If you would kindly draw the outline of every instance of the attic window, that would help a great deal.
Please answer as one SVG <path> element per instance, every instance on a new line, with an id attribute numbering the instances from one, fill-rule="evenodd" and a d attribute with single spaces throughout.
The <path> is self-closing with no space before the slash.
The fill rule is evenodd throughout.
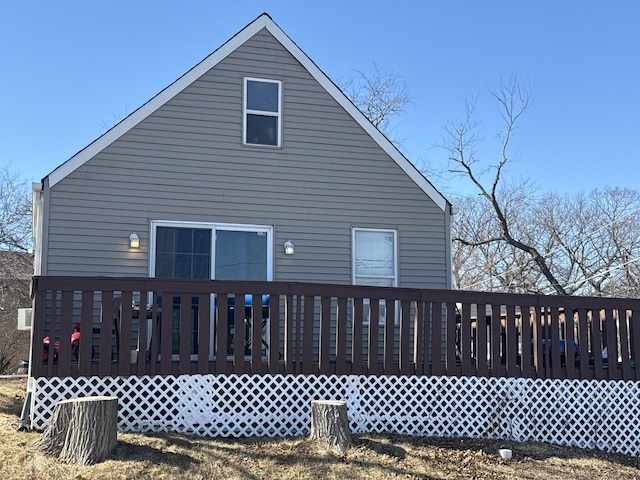
<path id="1" fill-rule="evenodd" d="M 281 81 L 251 78 L 244 78 L 244 110 L 243 135 L 245 144 L 254 145 L 281 146 Z"/>

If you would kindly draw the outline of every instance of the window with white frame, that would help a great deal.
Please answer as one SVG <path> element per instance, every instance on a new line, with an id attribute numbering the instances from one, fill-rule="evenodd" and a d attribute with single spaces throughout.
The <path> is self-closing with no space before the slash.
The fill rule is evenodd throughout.
<path id="1" fill-rule="evenodd" d="M 397 286 L 397 269 L 396 265 L 397 249 L 396 245 L 397 231 L 391 230 L 354 228 L 353 233 L 353 266 L 354 284 L 358 285 L 379 286 Z"/>
<path id="2" fill-rule="evenodd" d="M 272 227 L 264 226 L 201 223 L 194 222 L 151 221 L 151 244 L 150 277 L 173 278 L 267 281 L 273 280 L 272 274 L 273 250 Z M 192 295 L 190 307 L 192 319 L 190 338 L 192 355 L 198 355 L 198 295 Z M 174 295 L 172 309 L 172 351 L 175 356 L 179 349 L 179 335 L 180 297 Z M 212 327 L 208 346 L 213 353 L 215 331 Z M 215 298 L 211 303 L 211 308 L 215 310 Z M 229 329 L 233 328 L 229 319 Z M 245 310 L 239 307 L 238 312 Z M 151 342 L 150 336 L 147 341 Z"/>
<path id="3" fill-rule="evenodd" d="M 281 125 L 282 121 L 281 108 L 281 95 L 282 85 L 281 81 L 252 78 L 244 78 L 244 85 L 243 142 L 249 145 L 281 146 Z"/>
<path id="4" fill-rule="evenodd" d="M 397 287 L 397 230 L 377 229 L 353 228 L 353 283 L 356 285 Z M 386 316 L 385 301 L 380 300 L 380 323 L 384 323 Z M 368 322 L 369 312 L 368 301 L 365 301 L 365 322 Z"/>
<path id="5" fill-rule="evenodd" d="M 267 226 L 215 224 L 188 222 L 153 221 L 152 226 L 152 246 L 150 271 L 151 277 L 234 280 L 248 280 L 265 281 L 272 280 L 272 228 Z"/>

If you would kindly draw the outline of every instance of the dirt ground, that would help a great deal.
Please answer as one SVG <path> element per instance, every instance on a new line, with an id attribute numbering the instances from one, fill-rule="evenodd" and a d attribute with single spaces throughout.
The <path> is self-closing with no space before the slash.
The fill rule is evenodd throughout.
<path id="1" fill-rule="evenodd" d="M 640 458 L 543 444 L 460 438 L 414 437 L 394 435 L 364 435 L 354 437 L 354 446 L 343 456 L 336 455 L 306 438 L 274 439 L 206 439 L 173 433 L 149 435 L 118 433 L 118 447 L 107 461 L 89 467 L 66 464 L 28 449 L 41 435 L 37 432 L 20 432 L 16 430 L 24 396 L 24 380 L 0 380 L 0 478 L 7 479 L 190 479 L 272 479 L 276 480 L 320 479 L 475 479 L 640 479 Z M 498 448 L 512 448 L 513 458 L 506 460 L 499 457 Z"/>

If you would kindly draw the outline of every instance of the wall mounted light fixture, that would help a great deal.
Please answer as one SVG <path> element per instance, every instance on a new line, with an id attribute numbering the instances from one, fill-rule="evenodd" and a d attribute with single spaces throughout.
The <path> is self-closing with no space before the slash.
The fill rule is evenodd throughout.
<path id="1" fill-rule="evenodd" d="M 138 249 L 140 245 L 140 239 L 138 235 L 135 232 L 131 234 L 129 238 L 131 248 Z"/>
<path id="2" fill-rule="evenodd" d="M 290 241 L 286 241 L 284 244 L 284 251 L 286 255 L 293 255 L 294 253 L 294 244 Z"/>

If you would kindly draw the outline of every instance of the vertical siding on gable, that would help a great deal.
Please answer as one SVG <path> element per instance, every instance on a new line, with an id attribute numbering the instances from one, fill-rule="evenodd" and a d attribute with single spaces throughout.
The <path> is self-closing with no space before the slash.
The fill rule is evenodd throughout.
<path id="1" fill-rule="evenodd" d="M 399 285 L 410 287 L 444 288 L 448 284 L 445 215 L 280 44 L 264 29 L 190 86 L 48 191 L 49 215 L 47 274 L 147 276 L 150 220 L 173 220 L 270 225 L 274 227 L 275 263 L 274 280 L 283 280 L 351 283 L 351 227 L 397 228 L 399 247 Z M 242 80 L 244 76 L 283 80 L 283 148 L 242 146 Z M 128 249 L 128 236 L 135 231 L 141 238 L 141 247 L 137 252 Z M 287 258 L 281 247 L 287 239 L 295 242 L 296 254 Z"/>

